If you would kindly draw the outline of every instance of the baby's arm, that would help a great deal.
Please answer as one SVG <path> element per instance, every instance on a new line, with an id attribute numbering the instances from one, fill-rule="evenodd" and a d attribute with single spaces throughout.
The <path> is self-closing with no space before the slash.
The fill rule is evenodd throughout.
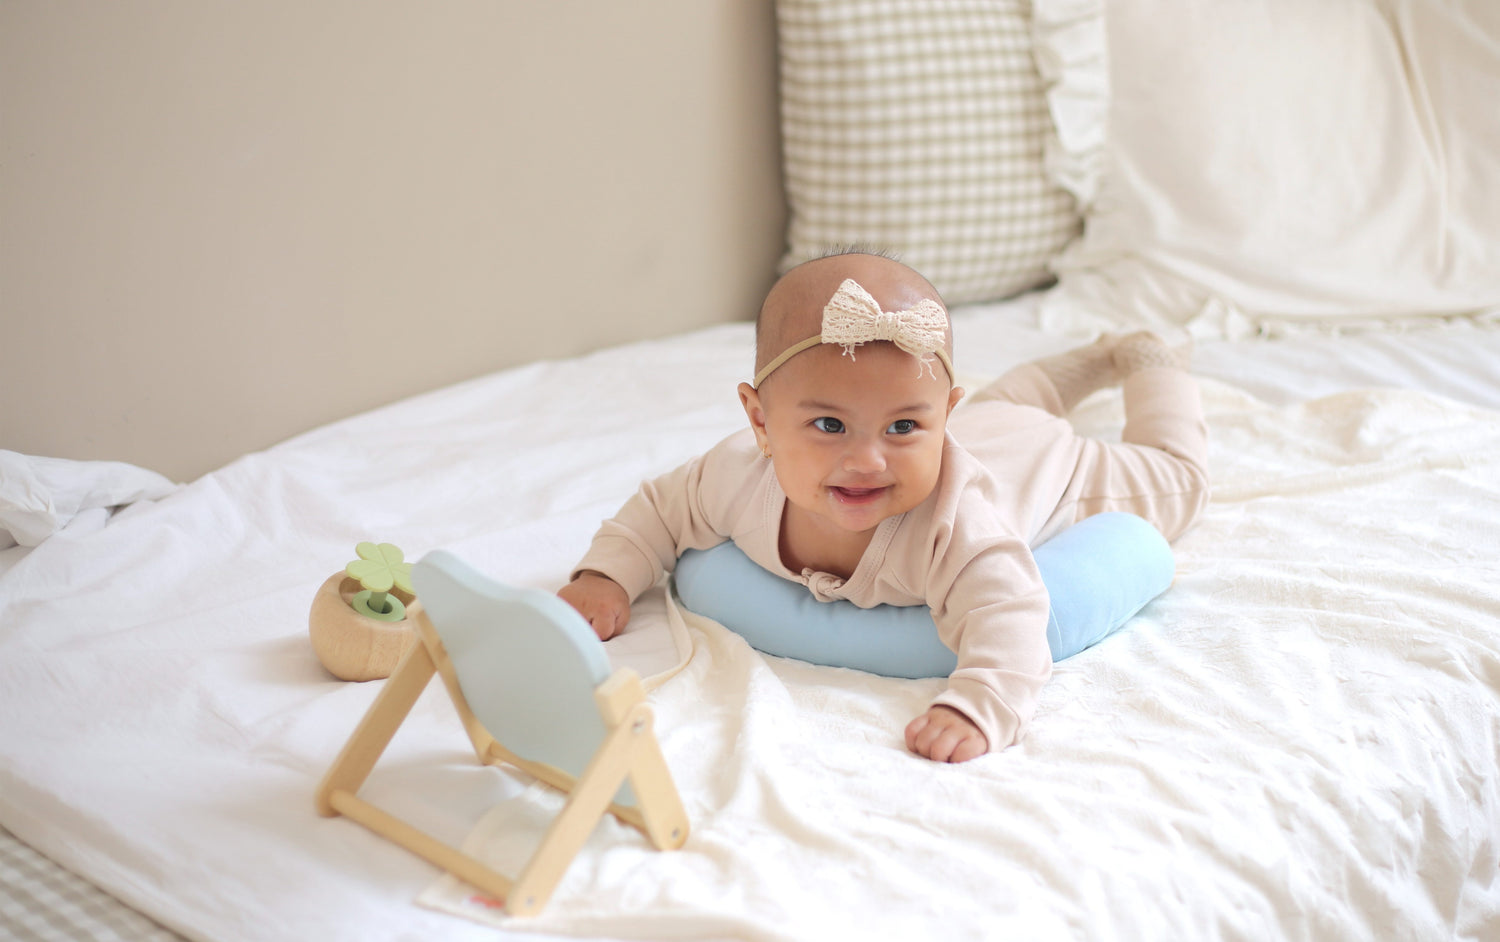
<path id="1" fill-rule="evenodd" d="M 729 534 L 729 522 L 743 514 L 747 478 L 755 472 L 752 461 L 760 456 L 748 429 L 667 474 L 645 482 L 612 519 L 604 521 L 583 558 L 575 567 L 571 581 L 557 593 L 584 616 L 599 637 L 606 640 L 621 631 L 629 620 L 631 602 L 673 568 L 679 554 L 686 548 L 707 549 L 725 540 Z"/>
<path id="2" fill-rule="evenodd" d="M 623 629 L 629 620 L 631 600 L 625 589 L 603 574 L 592 571 L 582 571 L 556 594 L 578 611 L 591 626 L 600 640 L 607 640 Z"/>
<path id="3" fill-rule="evenodd" d="M 918 754 L 939 761 L 962 762 L 990 751 L 1000 751 L 1020 740 L 1035 709 L 1040 690 L 1050 676 L 1053 661 L 1047 641 L 1048 597 L 1028 547 L 1013 537 L 986 541 L 982 547 L 950 545 L 929 577 L 929 602 L 942 641 L 958 654 L 958 665 L 949 678 L 947 688 L 906 728 L 907 745 Z"/>

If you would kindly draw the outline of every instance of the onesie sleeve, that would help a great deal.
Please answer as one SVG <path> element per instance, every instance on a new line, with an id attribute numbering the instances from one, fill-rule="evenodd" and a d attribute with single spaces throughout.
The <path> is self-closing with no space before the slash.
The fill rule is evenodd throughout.
<path id="1" fill-rule="evenodd" d="M 624 587 L 632 601 L 671 570 L 684 549 L 707 549 L 729 539 L 731 526 L 753 486 L 753 464 L 738 436 L 733 436 L 701 456 L 660 477 L 646 481 L 613 518 L 603 522 L 584 557 L 573 570 L 570 579 L 587 569 L 600 572 Z"/>
<path id="2" fill-rule="evenodd" d="M 971 553 L 947 553 L 948 564 L 936 566 L 929 601 L 941 640 L 958 654 L 958 662 L 945 691 L 934 700 L 934 705 L 946 705 L 962 713 L 977 725 L 987 740 L 989 751 L 999 751 L 1021 740 L 1036 708 L 1039 696 L 1052 671 L 1052 660 L 1046 634 L 1049 615 L 1049 598 L 1028 546 L 1017 537 L 999 538 Z"/>

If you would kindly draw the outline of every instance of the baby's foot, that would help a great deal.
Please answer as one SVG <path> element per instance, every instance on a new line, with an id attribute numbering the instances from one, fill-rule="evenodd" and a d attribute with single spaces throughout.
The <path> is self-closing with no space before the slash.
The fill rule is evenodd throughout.
<path id="1" fill-rule="evenodd" d="M 1107 333 L 1092 344 L 1035 361 L 1035 366 L 1045 373 L 1057 392 L 1065 414 L 1084 398 L 1097 390 L 1119 383 L 1122 378 L 1114 352 L 1120 336 Z"/>
<path id="2" fill-rule="evenodd" d="M 1112 352 L 1113 363 L 1122 378 L 1144 369 L 1161 368 L 1187 369 L 1190 361 L 1192 345 L 1190 341 L 1178 347 L 1169 346 L 1161 337 L 1151 331 L 1140 331 L 1115 340 Z"/>

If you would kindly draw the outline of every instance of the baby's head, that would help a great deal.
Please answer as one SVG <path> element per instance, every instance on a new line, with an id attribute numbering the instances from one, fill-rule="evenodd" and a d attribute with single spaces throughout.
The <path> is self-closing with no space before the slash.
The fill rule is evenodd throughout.
<path id="1" fill-rule="evenodd" d="M 768 293 L 757 324 L 756 384 L 741 384 L 738 391 L 762 452 L 773 461 L 779 481 L 791 504 L 846 532 L 864 532 L 887 518 L 914 508 L 933 491 L 940 473 L 947 418 L 963 393 L 953 382 L 951 359 L 952 337 L 946 313 L 936 291 L 920 274 L 892 259 L 872 254 L 841 254 L 810 261 L 788 272 Z"/>

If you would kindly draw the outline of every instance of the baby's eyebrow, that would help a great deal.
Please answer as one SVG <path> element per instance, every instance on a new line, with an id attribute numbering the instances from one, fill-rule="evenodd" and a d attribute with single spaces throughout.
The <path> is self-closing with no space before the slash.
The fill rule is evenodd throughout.
<path id="1" fill-rule="evenodd" d="M 798 407 L 805 410 L 842 411 L 845 407 L 839 404 L 825 402 L 820 400 L 814 400 L 806 399 L 798 402 Z"/>
<path id="2" fill-rule="evenodd" d="M 813 411 L 840 412 L 851 411 L 845 405 L 810 399 L 799 401 L 798 408 Z M 928 413 L 934 410 L 932 403 L 921 401 L 899 407 L 893 410 L 891 414 L 914 413 Z"/>

